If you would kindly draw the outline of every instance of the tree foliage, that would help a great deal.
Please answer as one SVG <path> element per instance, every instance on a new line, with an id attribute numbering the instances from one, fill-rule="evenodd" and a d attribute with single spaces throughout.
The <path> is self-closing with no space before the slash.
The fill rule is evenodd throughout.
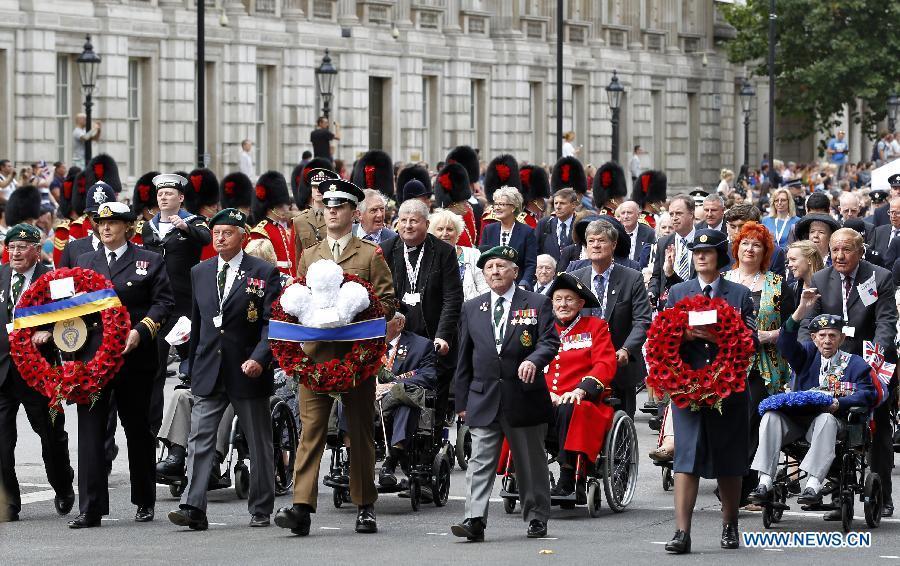
<path id="1" fill-rule="evenodd" d="M 782 116 L 796 118 L 801 125 L 796 137 L 803 137 L 817 131 L 829 132 L 837 125 L 845 103 L 850 105 L 851 120 L 862 125 L 865 132 L 872 134 L 877 123 L 886 117 L 886 97 L 900 85 L 900 0 L 776 0 L 776 26 L 777 34 L 775 71 L 777 112 Z M 737 37 L 726 45 L 729 58 L 733 63 L 748 63 L 753 74 L 767 76 L 769 0 L 747 0 L 746 5 L 723 6 L 726 19 L 737 31 Z M 855 100 L 864 101 L 861 114 L 856 112 Z"/>

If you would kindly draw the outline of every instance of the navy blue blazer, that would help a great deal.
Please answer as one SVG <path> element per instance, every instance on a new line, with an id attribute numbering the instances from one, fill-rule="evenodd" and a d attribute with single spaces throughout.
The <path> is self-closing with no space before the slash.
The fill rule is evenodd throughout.
<path id="1" fill-rule="evenodd" d="M 792 387 L 794 391 L 810 390 L 819 387 L 819 375 L 821 367 L 821 355 L 813 343 L 808 341 L 800 342 L 798 336 L 799 324 L 790 319 L 783 325 L 777 341 L 777 348 L 787 360 L 795 375 Z M 852 394 L 838 398 L 840 411 L 855 406 L 873 407 L 877 396 L 870 373 L 871 369 L 861 356 L 852 353 L 840 381 L 856 384 Z"/>
<path id="2" fill-rule="evenodd" d="M 411 384 L 434 391 L 437 381 L 435 365 L 436 361 L 433 342 L 412 332 L 404 330 L 401 334 L 391 370 L 396 377 L 411 372 L 416 373 L 402 379 L 403 383 Z"/>
<path id="3" fill-rule="evenodd" d="M 457 412 L 466 411 L 466 423 L 471 427 L 485 427 L 500 420 L 501 416 L 512 426 L 530 426 L 550 422 L 553 416 L 552 405 L 542 369 L 557 355 L 560 343 L 549 298 L 520 288 L 516 288 L 511 303 L 500 353 L 497 352 L 493 333 L 491 296 L 489 292 L 464 303 L 460 322 L 459 353 L 455 376 L 455 404 Z M 518 378 L 518 368 L 524 360 L 530 360 L 538 368 L 533 383 L 526 384 Z M 531 322 L 512 324 L 515 312 L 531 308 L 537 311 L 536 323 Z"/>
<path id="4" fill-rule="evenodd" d="M 519 270 L 519 275 L 516 281 L 516 285 L 524 285 L 532 289 L 535 281 L 536 258 L 538 254 L 537 249 L 537 239 L 533 229 L 526 224 L 519 222 L 515 222 L 508 245 L 516 249 L 519 255 L 517 263 Z M 500 245 L 500 222 L 494 222 L 484 226 L 479 247 L 482 251 Z"/>
<path id="5" fill-rule="evenodd" d="M 8 264 L 0 265 L 0 386 L 1 388 L 10 374 L 18 376 L 18 373 L 10 355 L 10 346 L 6 326 L 11 320 L 8 315 L 8 303 L 11 299 L 10 294 L 12 267 Z M 51 269 L 39 262 L 35 264 L 34 272 L 29 287 L 35 283 L 38 279 Z M 20 296 L 24 293 L 27 289 L 22 289 Z"/>
<path id="6" fill-rule="evenodd" d="M 192 392 L 196 395 L 207 396 L 213 392 L 221 377 L 227 394 L 239 398 L 257 398 L 271 395 L 273 386 L 272 355 L 268 342 L 268 327 L 272 302 L 277 299 L 281 290 L 279 271 L 270 263 L 245 253 L 234 281 L 222 306 L 222 328 L 216 328 L 213 320 L 220 312 L 217 289 L 218 255 L 204 261 L 191 268 L 192 299 L 191 314 L 191 331 L 189 349 L 189 372 Z M 263 374 L 256 378 L 246 377 L 240 366 L 250 358 L 263 366 Z M 248 285 L 248 278 L 264 281 L 264 287 L 258 284 Z"/>
<path id="7" fill-rule="evenodd" d="M 558 231 L 559 221 L 556 216 L 546 216 L 538 222 L 537 226 L 534 230 L 537 238 L 538 250 L 537 254 L 548 254 L 560 261 L 562 249 L 571 244 L 572 244 L 571 229 L 568 230 L 561 247 L 558 238 Z M 576 220 L 574 214 L 570 221 L 570 226 L 573 228 Z"/>
<path id="8" fill-rule="evenodd" d="M 85 237 L 69 241 L 63 250 L 59 265 L 54 266 L 57 268 L 70 267 L 75 267 L 78 258 L 83 254 L 95 251 L 93 245 L 92 234 Z"/>

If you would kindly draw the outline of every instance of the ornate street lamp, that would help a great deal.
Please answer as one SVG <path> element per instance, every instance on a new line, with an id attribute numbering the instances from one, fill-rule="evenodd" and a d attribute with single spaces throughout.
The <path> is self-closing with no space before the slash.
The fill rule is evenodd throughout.
<path id="1" fill-rule="evenodd" d="M 739 94 L 740 101 L 744 117 L 744 156 L 743 163 L 745 167 L 749 167 L 749 139 L 750 117 L 752 101 L 756 94 L 755 90 L 751 82 L 744 76 Z"/>
<path id="2" fill-rule="evenodd" d="M 900 98 L 895 91 L 889 94 L 886 105 L 887 106 L 888 124 L 888 128 L 891 133 L 894 132 L 898 110 L 900 107 Z"/>
<path id="3" fill-rule="evenodd" d="M 94 52 L 91 42 L 91 36 L 87 35 L 83 50 L 77 59 L 78 66 L 82 88 L 85 95 L 85 100 L 84 105 L 86 117 L 86 127 L 89 132 L 92 128 L 92 96 L 96 83 L 97 73 L 101 60 L 100 56 Z M 92 159 L 91 143 L 91 139 L 85 140 L 85 166 Z"/>
<path id="4" fill-rule="evenodd" d="M 612 79 L 605 89 L 608 97 L 608 102 L 612 115 L 611 121 L 612 127 L 612 161 L 619 162 L 619 119 L 620 107 L 625 90 L 623 86 L 619 81 L 615 70 L 614 69 Z"/>
<path id="5" fill-rule="evenodd" d="M 315 71 L 316 82 L 319 94 L 322 100 L 323 107 L 322 110 L 324 118 L 329 118 L 331 102 L 333 99 L 334 85 L 338 71 L 333 65 L 327 48 L 325 54 L 320 65 Z"/>

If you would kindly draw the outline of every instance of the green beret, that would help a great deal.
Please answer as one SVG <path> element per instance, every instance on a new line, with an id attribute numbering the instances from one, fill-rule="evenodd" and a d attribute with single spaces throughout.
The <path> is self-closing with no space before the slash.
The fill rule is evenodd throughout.
<path id="1" fill-rule="evenodd" d="M 837 315 L 829 314 L 821 314 L 814 318 L 809 325 L 809 332 L 815 332 L 827 329 L 834 329 L 842 332 L 844 324 L 842 317 Z"/>
<path id="2" fill-rule="evenodd" d="M 509 261 L 516 262 L 518 258 L 518 253 L 515 248 L 508 246 L 495 246 L 482 253 L 477 262 L 477 266 L 480 270 L 490 259 L 497 258 L 501 258 Z"/>
<path id="3" fill-rule="evenodd" d="M 42 235 L 39 229 L 32 225 L 26 224 L 18 224 L 8 229 L 4 239 L 4 244 L 7 245 L 11 242 L 16 241 L 21 241 L 29 243 L 39 244 L 42 239 Z"/>
<path id="4" fill-rule="evenodd" d="M 248 217 L 244 212 L 234 208 L 226 208 L 215 214 L 209 222 L 209 228 L 212 229 L 216 224 L 238 226 L 236 227 L 246 228 Z"/>

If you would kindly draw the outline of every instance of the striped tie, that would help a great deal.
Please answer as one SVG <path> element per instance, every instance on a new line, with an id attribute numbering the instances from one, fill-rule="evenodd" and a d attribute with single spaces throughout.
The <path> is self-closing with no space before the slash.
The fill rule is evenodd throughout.
<path id="1" fill-rule="evenodd" d="M 675 269 L 682 281 L 686 281 L 690 278 L 689 257 L 686 241 L 684 238 L 681 238 L 681 250 L 677 258 Z"/>

